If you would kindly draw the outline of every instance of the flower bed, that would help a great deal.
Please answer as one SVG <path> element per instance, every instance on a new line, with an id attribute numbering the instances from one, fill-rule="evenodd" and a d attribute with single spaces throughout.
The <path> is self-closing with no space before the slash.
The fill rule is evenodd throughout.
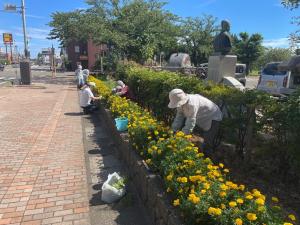
<path id="1" fill-rule="evenodd" d="M 235 224 L 239 225 L 244 224 L 278 224 L 291 225 L 295 219 L 294 214 L 289 216 L 284 223 L 283 213 L 277 204 L 278 199 L 273 196 L 266 205 L 267 199 L 259 190 L 254 189 L 250 191 L 242 184 L 237 184 L 229 180 L 229 170 L 222 164 L 214 165 L 210 159 L 205 157 L 189 140 L 190 136 L 184 135 L 181 131 L 175 134 L 163 123 L 154 118 L 150 113 L 134 103 L 118 96 L 111 95 L 110 89 L 105 86 L 104 83 L 92 77 L 90 80 L 96 83 L 99 92 L 103 97 L 112 113 L 116 117 L 127 117 L 129 121 L 128 131 L 131 145 L 145 160 L 151 168 L 161 174 L 164 178 L 166 190 L 173 198 L 172 204 L 181 210 L 183 218 L 186 224 Z"/>

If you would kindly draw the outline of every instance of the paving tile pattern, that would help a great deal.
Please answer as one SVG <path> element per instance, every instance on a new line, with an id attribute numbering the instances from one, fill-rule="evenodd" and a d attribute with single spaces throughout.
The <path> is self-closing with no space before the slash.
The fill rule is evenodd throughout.
<path id="1" fill-rule="evenodd" d="M 51 224 L 74 225 L 81 225 L 90 224 L 85 165 L 82 137 L 81 116 L 79 115 L 78 96 L 74 85 L 50 85 L 44 84 L 33 88 L 16 87 L 0 89 L 0 224 L 29 225 Z"/>

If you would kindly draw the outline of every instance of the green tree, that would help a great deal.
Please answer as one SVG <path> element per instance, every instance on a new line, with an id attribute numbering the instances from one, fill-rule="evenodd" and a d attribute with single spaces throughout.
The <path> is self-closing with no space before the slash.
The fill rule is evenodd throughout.
<path id="1" fill-rule="evenodd" d="M 298 8 L 300 3 L 300 0 L 282 0 L 281 3 L 286 7 L 292 9 Z"/>
<path id="2" fill-rule="evenodd" d="M 263 51 L 262 40 L 263 42 L 263 37 L 259 34 L 257 33 L 250 36 L 247 32 L 242 32 L 238 35 L 240 36 L 234 35 L 233 38 L 233 51 L 237 56 L 239 61 L 246 64 L 247 66 L 246 72 L 248 75 L 251 68 L 252 64 L 260 57 Z"/>
<path id="3" fill-rule="evenodd" d="M 258 69 L 262 68 L 264 65 L 270 62 L 276 62 L 283 61 L 288 59 L 292 56 L 292 52 L 290 49 L 284 48 L 266 48 L 263 52 L 263 53 L 256 61 L 256 62 L 252 65 Z"/>
<path id="4" fill-rule="evenodd" d="M 191 58 L 192 63 L 195 65 L 199 65 L 200 63 L 207 62 L 209 56 L 213 51 L 213 47 L 212 43 L 217 30 L 217 26 L 215 24 L 217 19 L 210 15 L 205 15 L 202 17 L 197 17 L 193 18 L 189 17 L 183 20 L 181 26 L 181 36 L 179 44 L 179 49 L 189 54 Z"/>
<path id="5" fill-rule="evenodd" d="M 50 33 L 50 38 L 55 39 L 57 38 L 61 40 L 63 45 L 71 39 L 82 40 L 92 39 L 97 44 L 106 43 L 109 47 L 113 47 L 114 52 L 119 52 L 118 55 L 122 55 L 129 59 L 135 60 L 139 62 L 143 62 L 149 58 L 153 58 L 154 54 L 175 45 L 177 40 L 178 29 L 175 23 L 178 19 L 175 15 L 163 9 L 165 3 L 162 3 L 157 0 L 132 0 L 128 1 L 124 0 L 91 0 L 87 3 L 92 7 L 84 11 L 76 11 L 68 13 L 63 13 L 57 12 L 52 15 L 52 20 L 49 25 L 53 28 Z"/>

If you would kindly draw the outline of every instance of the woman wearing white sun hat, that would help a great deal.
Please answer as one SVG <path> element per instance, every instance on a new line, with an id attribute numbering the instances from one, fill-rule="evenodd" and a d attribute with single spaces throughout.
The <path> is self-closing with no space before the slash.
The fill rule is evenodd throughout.
<path id="1" fill-rule="evenodd" d="M 222 119 L 222 113 L 218 106 L 210 100 L 198 94 L 186 94 L 183 90 L 179 89 L 173 89 L 169 94 L 170 102 L 168 106 L 170 108 L 176 108 L 177 110 L 176 116 L 172 124 L 173 131 L 177 131 L 182 130 L 186 134 L 190 134 L 193 130 L 196 125 L 203 130 L 203 136 L 205 144 L 209 147 L 213 147 L 213 143 L 214 139 L 218 132 L 219 123 Z"/>

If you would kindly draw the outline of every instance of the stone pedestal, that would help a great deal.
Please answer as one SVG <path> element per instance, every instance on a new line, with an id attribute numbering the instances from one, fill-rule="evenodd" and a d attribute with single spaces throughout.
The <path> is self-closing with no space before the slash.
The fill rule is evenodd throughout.
<path id="1" fill-rule="evenodd" d="M 235 76 L 235 72 L 237 60 L 237 56 L 235 55 L 214 55 L 216 56 L 211 56 L 209 57 L 208 68 L 208 75 L 207 80 L 216 82 L 217 83 L 221 82 L 223 77 L 227 76 L 233 77 Z"/>

